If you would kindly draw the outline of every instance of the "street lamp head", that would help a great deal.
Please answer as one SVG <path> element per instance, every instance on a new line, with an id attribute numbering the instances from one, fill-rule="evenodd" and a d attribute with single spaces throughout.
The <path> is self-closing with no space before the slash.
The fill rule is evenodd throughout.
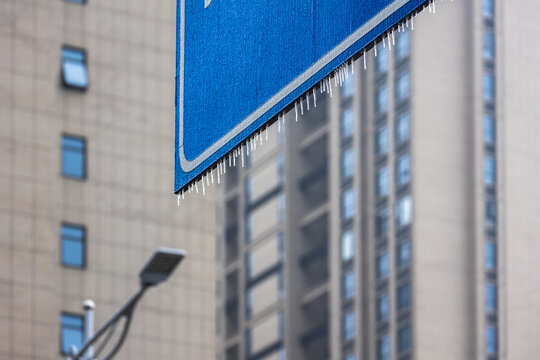
<path id="1" fill-rule="evenodd" d="M 142 269 L 139 275 L 141 286 L 153 286 L 168 279 L 177 266 L 187 254 L 184 250 L 160 247 L 156 249 L 154 253 Z"/>

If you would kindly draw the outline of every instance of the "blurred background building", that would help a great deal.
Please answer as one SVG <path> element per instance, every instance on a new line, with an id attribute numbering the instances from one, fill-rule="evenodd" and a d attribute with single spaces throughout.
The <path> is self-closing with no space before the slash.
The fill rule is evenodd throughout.
<path id="1" fill-rule="evenodd" d="M 188 258 L 169 281 L 146 295 L 136 311 L 129 337 L 117 359 L 211 359 L 215 358 L 214 339 L 215 284 L 214 279 L 214 201 L 212 195 L 189 198 L 179 209 L 173 196 L 175 32 L 175 1 L 105 0 L 0 0 L 0 359 L 60 359 L 65 348 L 82 343 L 82 300 L 92 298 L 96 303 L 96 327 L 100 324 L 138 288 L 138 272 L 157 245 L 187 249 Z"/>
<path id="2" fill-rule="evenodd" d="M 415 19 L 415 31 L 395 32 L 396 42 L 390 52 L 388 40 L 378 45 L 378 57 L 368 54 L 368 71 L 363 71 L 361 58 L 342 88 L 335 87 L 333 97 L 318 95 L 318 107 L 307 112 L 296 124 L 293 110 L 286 118 L 286 125 L 272 126 L 270 143 L 253 152 L 247 167 L 229 171 L 219 201 L 217 307 L 218 359 L 371 360 L 446 359 L 519 360 L 540 358 L 540 320 L 539 229 L 540 169 L 536 164 L 539 158 L 540 111 L 538 105 L 540 52 L 533 47 L 540 35 L 539 4 L 531 0 L 441 1 Z"/>

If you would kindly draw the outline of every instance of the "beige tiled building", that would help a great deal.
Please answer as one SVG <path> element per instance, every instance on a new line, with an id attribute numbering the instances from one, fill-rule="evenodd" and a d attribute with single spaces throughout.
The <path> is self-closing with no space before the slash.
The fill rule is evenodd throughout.
<path id="1" fill-rule="evenodd" d="M 117 359 L 214 359 L 214 293 L 214 200 L 212 195 L 189 198 L 178 208 L 173 192 L 175 24 L 175 1 L 106 0 L 0 0 L 0 359 L 60 359 L 62 313 L 67 325 L 79 324 L 82 300 L 90 298 L 96 302 L 96 325 L 100 324 L 138 288 L 137 273 L 157 245 L 186 249 L 188 257 L 169 281 L 148 292 L 137 309 L 128 339 Z"/>
<path id="2" fill-rule="evenodd" d="M 368 53 L 368 71 L 361 70 L 363 58 L 356 63 L 356 76 L 350 76 L 342 88 L 335 88 L 333 97 L 318 97 L 318 105 L 295 123 L 293 110 L 279 132 L 273 126 L 271 143 L 257 150 L 248 167 L 229 172 L 219 201 L 224 213 L 218 220 L 218 319 L 218 359 L 369 360 L 531 360 L 540 358 L 540 276 L 539 265 L 540 200 L 539 141 L 540 52 L 534 47 L 540 37 L 540 6 L 532 0 L 437 1 L 435 14 L 424 13 L 415 18 L 415 31 L 396 32 L 396 44 L 389 53 L 388 42 L 378 44 L 378 56 Z"/>

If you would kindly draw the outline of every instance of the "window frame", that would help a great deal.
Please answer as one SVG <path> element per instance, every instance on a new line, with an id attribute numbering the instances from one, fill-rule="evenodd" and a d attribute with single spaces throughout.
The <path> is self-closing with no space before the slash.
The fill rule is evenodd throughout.
<path id="1" fill-rule="evenodd" d="M 59 350 L 60 354 L 64 356 L 68 356 L 69 354 L 64 351 L 63 346 L 63 339 L 64 341 L 63 333 L 64 327 L 63 322 L 63 318 L 64 316 L 73 318 L 76 317 L 82 320 L 81 331 L 81 345 L 84 344 L 84 331 L 85 319 L 84 314 L 77 313 L 66 311 L 61 311 L 60 314 L 60 324 L 59 345 Z"/>
<path id="2" fill-rule="evenodd" d="M 71 180 L 84 181 L 88 180 L 88 142 L 85 136 L 68 133 L 61 133 L 60 150 L 60 170 L 62 178 Z M 64 168 L 64 146 L 63 142 L 66 137 L 72 140 L 77 140 L 81 141 L 83 145 L 82 154 L 83 163 L 82 170 L 82 176 L 76 176 L 70 175 L 65 173 Z"/>
<path id="3" fill-rule="evenodd" d="M 60 251 L 61 249 L 60 258 L 60 263 L 62 267 L 66 268 L 79 270 L 83 270 L 87 268 L 87 229 L 85 225 L 62 221 L 60 225 Z M 62 235 L 62 231 L 64 227 L 78 228 L 78 229 L 82 230 L 83 236 L 81 241 L 82 245 L 82 262 L 81 266 L 78 266 L 65 263 L 63 258 L 63 254 L 64 236 Z"/>
<path id="4" fill-rule="evenodd" d="M 81 47 L 67 44 L 62 44 L 61 49 L 60 63 L 61 69 L 60 73 L 61 81 L 62 86 L 66 89 L 74 90 L 76 91 L 85 92 L 89 89 L 90 85 L 90 80 L 88 68 L 88 53 L 86 49 Z M 82 53 L 83 57 L 82 63 L 84 66 L 86 73 L 87 81 L 86 86 L 79 86 L 67 83 L 65 79 L 63 64 L 64 66 L 64 58 L 62 52 L 65 50 L 69 50 Z M 73 3 L 74 4 L 82 5 L 84 4 L 66 0 L 62 1 Z M 82 0 L 85 2 L 86 4 L 86 0 Z"/>

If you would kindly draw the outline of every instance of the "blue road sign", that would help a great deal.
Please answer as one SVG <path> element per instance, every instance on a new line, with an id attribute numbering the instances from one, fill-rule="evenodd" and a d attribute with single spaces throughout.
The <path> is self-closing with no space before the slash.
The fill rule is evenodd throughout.
<path id="1" fill-rule="evenodd" d="M 176 121 L 175 192 L 181 191 L 282 111 L 346 61 L 370 45 L 378 38 L 419 8 L 427 0 L 252 0 L 248 1 L 230 0 L 177 0 Z"/>

